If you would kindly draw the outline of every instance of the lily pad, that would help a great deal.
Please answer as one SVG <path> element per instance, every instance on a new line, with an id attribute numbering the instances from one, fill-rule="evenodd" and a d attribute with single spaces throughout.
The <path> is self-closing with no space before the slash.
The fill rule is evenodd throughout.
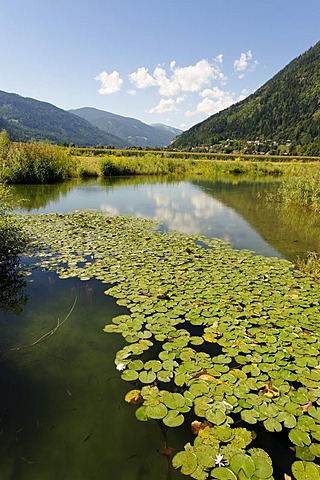
<path id="1" fill-rule="evenodd" d="M 162 419 L 167 416 L 168 411 L 165 405 L 161 403 L 157 404 L 159 405 L 154 405 L 146 406 L 145 408 L 145 412 L 148 418 L 157 419 Z"/>
<path id="2" fill-rule="evenodd" d="M 293 473 L 296 480 L 318 480 L 320 477 L 320 467 L 316 464 L 312 462 L 298 461 L 297 461 L 293 463 L 292 468 L 292 473 Z"/>
<path id="3" fill-rule="evenodd" d="M 177 427 L 183 424 L 184 420 L 184 416 L 177 411 L 175 410 L 169 410 L 167 414 L 163 419 L 163 422 L 166 426 L 171 427 Z"/>

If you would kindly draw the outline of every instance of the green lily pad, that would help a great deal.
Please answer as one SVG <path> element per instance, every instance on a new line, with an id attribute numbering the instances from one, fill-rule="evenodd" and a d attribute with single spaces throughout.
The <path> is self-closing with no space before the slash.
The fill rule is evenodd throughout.
<path id="1" fill-rule="evenodd" d="M 124 380 L 129 381 L 133 381 L 138 379 L 139 375 L 139 374 L 137 371 L 128 369 L 122 372 L 121 377 Z"/>
<path id="2" fill-rule="evenodd" d="M 136 418 L 140 421 L 148 421 L 149 419 L 146 413 L 146 408 L 144 406 L 140 406 L 135 412 L 135 414 Z"/>
<path id="3" fill-rule="evenodd" d="M 168 411 L 165 405 L 161 403 L 157 404 L 159 405 L 154 405 L 146 406 L 145 408 L 145 412 L 148 417 L 148 418 L 157 419 L 162 419 L 167 416 Z"/>
<path id="4" fill-rule="evenodd" d="M 181 468 L 181 472 L 185 475 L 192 475 L 195 470 L 196 470 L 197 466 L 197 458 L 195 454 L 191 451 L 181 451 L 176 454 L 173 458 L 172 463 L 174 468 Z"/>
<path id="5" fill-rule="evenodd" d="M 258 420 L 259 416 L 259 412 L 256 411 L 252 409 L 253 410 L 242 410 L 241 413 L 241 418 L 247 423 L 252 424 L 256 424 Z"/>
<path id="6" fill-rule="evenodd" d="M 256 469 L 255 464 L 252 458 L 249 456 L 243 453 L 244 454 L 238 454 L 232 457 L 230 461 L 230 468 L 231 466 L 233 472 L 238 473 L 242 470 L 248 478 L 252 478 L 253 475 Z"/>
<path id="7" fill-rule="evenodd" d="M 256 470 L 255 471 L 255 477 L 262 479 L 268 479 L 272 476 L 273 472 L 272 461 L 268 454 L 263 450 L 259 448 L 252 448 L 248 450 L 254 462 Z"/>
<path id="8" fill-rule="evenodd" d="M 156 378 L 156 374 L 152 371 L 141 371 L 139 374 L 139 379 L 142 383 L 149 384 L 154 382 Z"/>
<path id="9" fill-rule="evenodd" d="M 175 410 L 169 410 L 167 414 L 163 419 L 163 422 L 166 426 L 171 427 L 177 427 L 183 424 L 184 420 L 184 416 L 177 411 Z"/>
<path id="10" fill-rule="evenodd" d="M 174 410 L 185 406 L 186 401 L 184 396 L 178 393 L 174 392 L 166 392 L 163 396 L 163 401 L 165 405 L 169 408 Z"/>
<path id="11" fill-rule="evenodd" d="M 294 428 L 288 432 L 290 433 L 288 434 L 289 438 L 293 444 L 301 447 L 310 445 L 311 441 L 310 437 L 308 433 L 297 428 Z"/>
<path id="12" fill-rule="evenodd" d="M 298 461 L 297 461 L 293 463 L 292 468 L 292 472 L 296 480 L 319 480 L 320 476 L 320 467 L 316 464 L 312 462 Z"/>
<path id="13" fill-rule="evenodd" d="M 237 477 L 233 471 L 226 467 L 220 467 L 213 469 L 211 472 L 211 478 L 214 478 L 220 480 L 237 480 L 238 477 Z"/>

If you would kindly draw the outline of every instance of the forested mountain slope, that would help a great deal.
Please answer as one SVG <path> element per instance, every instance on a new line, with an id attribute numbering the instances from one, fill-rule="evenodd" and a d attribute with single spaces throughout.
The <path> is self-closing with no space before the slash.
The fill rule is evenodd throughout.
<path id="1" fill-rule="evenodd" d="M 320 153 L 320 41 L 305 53 L 294 60 L 253 94 L 242 101 L 212 116 L 183 133 L 174 141 L 173 146 L 177 148 L 187 148 L 203 145 L 209 146 L 228 139 L 248 141 L 258 138 L 262 140 L 271 140 L 280 143 L 290 141 L 299 145 L 319 144 L 319 155 Z"/>
<path id="2" fill-rule="evenodd" d="M 8 93 L 0 90 L 0 130 L 5 129 L 12 140 L 25 142 L 34 140 L 39 141 L 47 141 L 58 144 L 73 144 L 81 146 L 110 145 L 118 147 L 125 147 L 129 145 L 128 142 L 100 130 L 89 122 L 49 103 L 36 100 L 31 98 L 23 97 L 14 93 Z"/>

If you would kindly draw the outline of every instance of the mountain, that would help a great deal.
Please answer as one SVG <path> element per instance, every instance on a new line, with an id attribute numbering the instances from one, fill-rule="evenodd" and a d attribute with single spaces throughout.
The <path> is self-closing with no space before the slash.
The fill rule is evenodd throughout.
<path id="1" fill-rule="evenodd" d="M 87 121 L 77 116 L 63 110 L 49 103 L 40 101 L 30 98 L 23 97 L 14 93 L 8 93 L 0 90 L 0 129 L 5 129 L 12 140 L 25 142 L 33 140 L 40 141 L 46 141 L 59 144 L 74 144 L 80 146 L 111 145 L 122 148 L 129 146 L 129 143 L 115 136 L 102 131 Z"/>
<path id="2" fill-rule="evenodd" d="M 179 135 L 184 131 L 164 124 L 158 123 L 155 124 L 151 124 L 150 126 L 168 132 L 173 133 L 171 134 L 175 136 L 174 137 Z"/>
<path id="3" fill-rule="evenodd" d="M 228 139 L 248 141 L 259 139 L 263 141 L 270 139 L 279 143 L 290 141 L 298 145 L 319 144 L 319 155 L 320 153 L 320 41 L 317 44 L 291 62 L 283 69 L 254 93 L 242 101 L 212 116 L 183 133 L 171 145 L 176 148 L 188 148 L 202 145 L 209 146 Z"/>
<path id="4" fill-rule="evenodd" d="M 104 131 L 117 136 L 134 146 L 149 147 L 167 147 L 176 136 L 182 132 L 180 130 L 162 125 L 150 126 L 136 119 L 118 115 L 105 111 L 90 107 L 85 107 L 71 110 L 68 111 L 92 123 L 94 126 L 99 128 Z"/>

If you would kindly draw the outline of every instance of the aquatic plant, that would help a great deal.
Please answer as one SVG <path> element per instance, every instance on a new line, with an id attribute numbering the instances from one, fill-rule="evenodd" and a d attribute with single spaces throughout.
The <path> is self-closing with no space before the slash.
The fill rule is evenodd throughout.
<path id="1" fill-rule="evenodd" d="M 309 277 L 304 276 L 288 261 L 260 256 L 246 250 L 236 251 L 223 241 L 196 236 L 185 236 L 174 232 L 164 235 L 156 230 L 158 225 L 153 221 L 128 217 L 108 217 L 94 211 L 24 217 L 25 227 L 33 239 L 31 245 L 42 258 L 41 265 L 45 268 L 55 269 L 61 278 L 77 277 L 84 281 L 94 277 L 109 285 L 105 293 L 116 298 L 119 305 L 127 308 L 127 314 L 118 315 L 103 330 L 109 334 L 121 334 L 127 344 L 116 354 L 115 365 L 119 375 L 130 384 L 125 400 L 134 405 L 136 417 L 141 421 L 156 420 L 167 428 L 179 427 L 186 422 L 190 423 L 195 438 L 173 457 L 173 466 L 180 469 L 182 474 L 197 480 L 212 478 L 231 480 L 259 479 L 292 478 L 299 480 L 317 480 L 320 475 L 320 334 L 319 325 L 320 303 L 320 285 Z M 273 443 L 279 442 L 286 453 L 286 468 L 282 471 L 265 438 L 266 434 L 271 434 Z"/>

